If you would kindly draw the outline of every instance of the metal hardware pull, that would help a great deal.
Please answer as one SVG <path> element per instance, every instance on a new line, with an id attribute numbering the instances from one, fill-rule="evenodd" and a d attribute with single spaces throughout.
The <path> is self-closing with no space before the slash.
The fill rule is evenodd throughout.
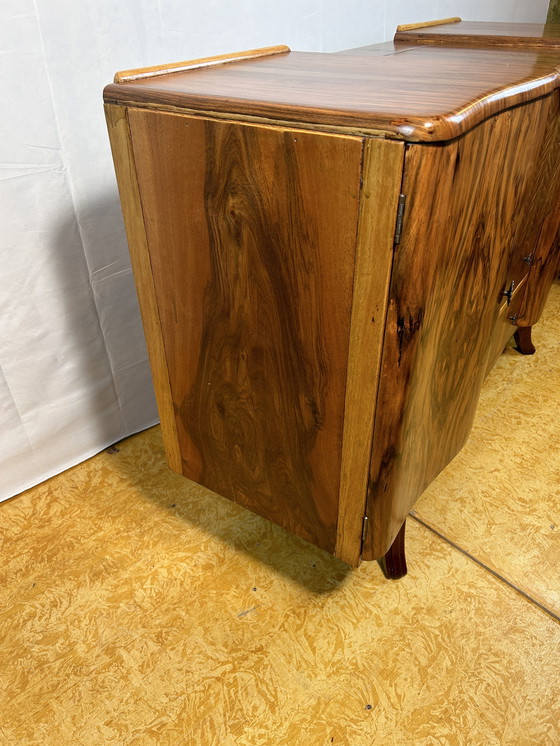
<path id="1" fill-rule="evenodd" d="M 501 294 L 507 298 L 507 305 L 509 306 L 511 303 L 513 293 L 515 286 L 515 280 L 512 280 L 509 289 L 503 291 Z"/>

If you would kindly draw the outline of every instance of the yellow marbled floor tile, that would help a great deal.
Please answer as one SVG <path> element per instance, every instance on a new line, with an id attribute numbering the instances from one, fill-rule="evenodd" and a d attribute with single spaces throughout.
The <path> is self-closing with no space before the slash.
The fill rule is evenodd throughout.
<path id="1" fill-rule="evenodd" d="M 295 537 L 166 469 L 158 427 L 120 443 L 118 452 L 103 454 L 0 506 L 3 530 L 0 560 L 0 744 L 104 745 L 273 746 L 427 744 L 556 744 L 560 742 L 559 623 L 412 520 L 408 532 L 409 575 L 400 582 L 385 581 L 376 563 L 366 563 L 356 572 Z"/>
<path id="2" fill-rule="evenodd" d="M 560 282 L 553 287 L 542 321 L 534 329 L 533 336 L 537 351 L 534 356 L 521 356 L 510 346 L 486 380 L 472 433 L 465 447 L 456 458 L 431 485 L 416 504 L 414 514 L 556 614 L 560 613 Z"/>

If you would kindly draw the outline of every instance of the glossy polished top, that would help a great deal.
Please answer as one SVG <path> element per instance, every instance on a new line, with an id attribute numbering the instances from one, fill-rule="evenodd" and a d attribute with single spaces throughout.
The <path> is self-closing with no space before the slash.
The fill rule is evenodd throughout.
<path id="1" fill-rule="evenodd" d="M 560 86 L 560 49 L 501 49 L 388 43 L 337 54 L 286 52 L 251 58 L 176 72 L 167 67 L 167 72 L 110 85 L 105 90 L 105 101 L 143 106 L 174 107 L 187 110 L 318 126 L 331 130 L 371 133 L 411 141 L 440 141 L 459 136 L 486 118 L 505 109 L 547 94 Z"/>
<path id="2" fill-rule="evenodd" d="M 462 22 L 397 30 L 394 38 L 395 42 L 400 42 L 422 44 L 457 44 L 473 46 L 487 45 L 516 47 L 521 46 L 544 46 L 550 48 L 560 48 L 560 25 L 556 24 L 513 23 L 485 22 Z"/>

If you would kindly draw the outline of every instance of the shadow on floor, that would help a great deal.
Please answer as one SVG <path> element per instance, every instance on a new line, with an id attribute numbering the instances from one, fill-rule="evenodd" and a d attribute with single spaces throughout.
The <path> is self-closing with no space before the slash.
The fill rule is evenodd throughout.
<path id="1" fill-rule="evenodd" d="M 315 546 L 222 497 L 171 471 L 167 466 L 159 426 L 122 441 L 106 451 L 113 456 L 112 464 L 137 491 L 160 508 L 181 518 L 186 524 L 203 530 L 216 539 L 270 567 L 275 571 L 315 594 L 326 594 L 341 586 L 353 571 L 349 566 Z"/>

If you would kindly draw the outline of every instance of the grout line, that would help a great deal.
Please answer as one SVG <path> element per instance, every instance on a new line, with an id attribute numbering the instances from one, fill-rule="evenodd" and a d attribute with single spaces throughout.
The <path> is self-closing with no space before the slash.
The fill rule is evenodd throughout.
<path id="1" fill-rule="evenodd" d="M 410 511 L 409 516 L 417 522 L 449 545 L 495 577 L 530 602 L 538 607 L 557 622 L 560 622 L 560 616 L 541 603 L 506 578 L 451 540 L 420 518 L 414 513 Z"/>

